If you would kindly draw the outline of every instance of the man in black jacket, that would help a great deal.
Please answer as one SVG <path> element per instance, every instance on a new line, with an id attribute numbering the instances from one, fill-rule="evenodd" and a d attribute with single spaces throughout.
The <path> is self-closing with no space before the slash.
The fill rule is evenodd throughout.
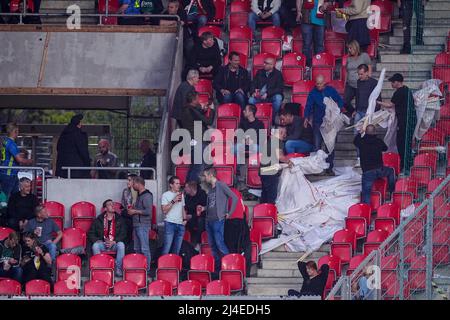
<path id="1" fill-rule="evenodd" d="M 311 126 L 303 127 L 304 120 L 297 115 L 294 115 L 291 110 L 283 109 L 280 114 L 280 119 L 281 125 L 287 126 L 286 127 L 287 134 L 285 140 L 285 149 L 287 154 L 294 153 L 307 153 L 312 152 L 313 148 L 313 135 Z"/>
<path id="2" fill-rule="evenodd" d="M 154 168 L 156 171 L 156 156 L 155 152 L 151 149 L 150 141 L 146 139 L 143 139 L 139 144 L 139 149 L 143 155 L 140 166 L 142 168 Z M 153 171 L 149 170 L 141 170 L 140 172 L 140 176 L 145 179 L 154 179 L 153 175 Z"/>
<path id="3" fill-rule="evenodd" d="M 87 134 L 81 130 L 82 125 L 80 121 L 84 118 L 82 114 L 78 114 L 73 117 L 61 134 L 57 144 L 56 176 L 67 178 L 67 170 L 63 170 L 62 167 L 89 167 L 91 163 L 88 148 L 88 138 Z M 73 170 L 71 173 L 71 178 L 89 178 L 89 170 Z"/>
<path id="4" fill-rule="evenodd" d="M 103 204 L 104 213 L 100 214 L 94 221 L 91 226 L 88 233 L 88 238 L 92 246 L 92 251 L 94 255 L 99 254 L 105 251 L 116 251 L 116 276 L 122 276 L 122 261 L 125 254 L 125 243 L 127 235 L 126 226 L 121 216 L 115 212 L 113 200 L 107 199 Z"/>
<path id="5" fill-rule="evenodd" d="M 320 273 L 317 267 L 317 264 L 313 261 L 309 261 L 306 263 L 302 261 L 298 261 L 298 267 L 300 272 L 303 278 L 303 283 L 300 292 L 292 289 L 288 291 L 288 296 L 319 296 L 323 298 L 324 291 L 328 277 L 329 271 L 329 264 L 323 264 L 320 268 Z"/>
<path id="6" fill-rule="evenodd" d="M 220 50 L 217 40 L 215 40 L 214 35 L 210 32 L 204 32 L 200 37 L 200 42 L 196 43 L 193 48 L 188 58 L 188 65 L 189 69 L 197 69 L 201 75 L 209 78 L 213 77 L 217 74 L 218 70 L 222 63 L 221 57 Z"/>
<path id="7" fill-rule="evenodd" d="M 365 136 L 361 138 L 361 134 L 357 135 L 354 140 L 354 144 L 360 151 L 361 167 L 363 172 L 362 177 L 362 195 L 361 202 L 363 203 L 370 204 L 370 198 L 372 186 L 375 181 L 376 180 L 383 177 L 388 177 L 389 192 L 393 192 L 395 185 L 395 177 L 393 168 L 383 166 L 382 153 L 388 149 L 385 143 L 380 139 L 376 137 L 375 126 L 373 125 L 368 125 L 365 131 Z"/>
<path id="8" fill-rule="evenodd" d="M 284 85 L 283 78 L 281 72 L 276 69 L 275 68 L 276 59 L 268 57 L 264 61 L 264 69 L 258 71 L 252 83 L 251 90 L 250 89 L 251 96 L 249 100 L 249 104 L 255 104 L 263 102 L 268 102 L 272 103 L 273 113 L 273 118 L 275 118 L 276 113 L 280 110 L 283 99 L 283 95 Z"/>
<path id="9" fill-rule="evenodd" d="M 193 69 L 188 71 L 186 78 L 186 81 L 183 81 L 176 90 L 174 99 L 172 107 L 172 118 L 176 119 L 180 127 L 181 125 L 181 116 L 182 110 L 186 103 L 186 97 L 189 91 L 195 91 L 195 87 L 199 80 L 199 73 L 197 69 Z"/>
<path id="10" fill-rule="evenodd" d="M 236 52 L 232 51 L 229 55 L 229 61 L 228 65 L 219 67 L 217 75 L 214 77 L 213 86 L 216 92 L 216 97 L 221 104 L 226 103 L 238 103 L 243 111 L 246 105 L 247 95 L 250 85 L 250 78 L 247 70 L 240 66 L 240 55 Z"/>
<path id="11" fill-rule="evenodd" d="M 20 186 L 20 191 L 16 193 L 12 194 L 8 201 L 7 211 L 8 223 L 9 227 L 17 231 L 23 231 L 28 221 L 35 217 L 35 208 L 39 205 L 39 201 L 36 195 L 31 193 L 31 180 L 25 177 L 22 177 L 19 182 Z"/>

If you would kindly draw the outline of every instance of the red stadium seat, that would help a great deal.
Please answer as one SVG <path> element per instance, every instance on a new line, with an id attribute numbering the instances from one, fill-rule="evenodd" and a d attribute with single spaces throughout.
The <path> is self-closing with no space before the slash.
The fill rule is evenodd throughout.
<path id="1" fill-rule="evenodd" d="M 278 58 L 282 58 L 282 49 L 283 39 L 285 35 L 284 29 L 274 26 L 270 26 L 262 29 L 262 39 L 260 43 L 260 53 L 268 53 L 272 54 Z"/>
<path id="2" fill-rule="evenodd" d="M 109 294 L 109 288 L 108 284 L 100 280 L 91 280 L 84 283 L 84 295 L 87 296 L 108 296 Z"/>
<path id="3" fill-rule="evenodd" d="M 230 39 L 228 49 L 228 53 L 234 51 L 241 54 L 245 55 L 250 58 L 251 52 L 251 41 L 250 41 L 246 39 Z"/>
<path id="4" fill-rule="evenodd" d="M 139 289 L 147 288 L 147 272 L 148 264 L 147 259 L 144 255 L 140 254 L 127 254 L 123 259 L 123 279 L 136 283 Z"/>
<path id="5" fill-rule="evenodd" d="M 212 81 L 207 79 L 199 79 L 198 83 L 194 86 L 196 91 L 200 93 L 208 93 L 212 98 L 213 92 Z"/>
<path id="6" fill-rule="evenodd" d="M 198 34 L 200 37 L 203 33 L 207 32 L 211 32 L 214 36 L 216 38 L 221 38 L 221 32 L 222 32 L 221 28 L 220 28 L 216 26 L 211 25 L 207 25 L 202 27 L 198 29 Z"/>
<path id="7" fill-rule="evenodd" d="M 425 166 L 412 166 L 411 169 L 410 174 L 410 178 L 416 182 L 418 182 L 417 183 L 419 187 L 426 186 L 428 182 L 432 179 L 433 174 L 432 173 L 432 168 Z"/>
<path id="8" fill-rule="evenodd" d="M 82 229 L 76 228 L 68 228 L 63 231 L 62 241 L 61 248 L 64 249 L 79 247 L 87 248 L 86 247 L 86 234 Z"/>
<path id="9" fill-rule="evenodd" d="M 139 290 L 138 286 L 135 282 L 126 280 L 123 280 L 118 282 L 114 284 L 113 294 L 116 296 L 137 296 L 138 294 L 138 290 Z"/>
<path id="10" fill-rule="evenodd" d="M 235 27 L 243 26 L 247 26 L 248 20 L 248 12 L 231 12 L 229 16 L 229 25 L 228 29 L 230 30 Z"/>
<path id="11" fill-rule="evenodd" d="M 398 224 L 400 217 L 400 207 L 393 203 L 388 203 L 379 207 L 377 211 L 377 217 L 375 220 L 375 230 L 386 230 L 389 234 L 393 232 Z"/>
<path id="12" fill-rule="evenodd" d="M 424 242 L 424 220 L 420 218 L 414 218 L 405 226 L 404 233 L 404 242 L 407 244 L 413 244 L 417 246 L 423 244 Z"/>
<path id="13" fill-rule="evenodd" d="M 315 86 L 314 81 L 308 80 L 302 80 L 302 81 L 295 82 L 293 86 L 291 102 L 300 104 L 302 106 L 301 111 L 301 115 L 303 118 L 303 113 L 306 105 L 308 96 L 311 91 L 314 87 Z"/>
<path id="14" fill-rule="evenodd" d="M 2 241 L 8 237 L 10 233 L 14 232 L 14 230 L 10 228 L 6 227 L 0 227 L 0 241 Z"/>
<path id="15" fill-rule="evenodd" d="M 392 203 L 395 204 L 402 210 L 413 204 L 414 199 L 414 195 L 412 193 L 408 192 L 393 192 L 392 197 Z"/>
<path id="16" fill-rule="evenodd" d="M 369 29 L 370 37 L 370 43 L 366 51 L 369 56 L 371 59 L 375 59 L 378 55 L 379 35 L 379 30 L 375 29 L 371 29 L 370 31 Z"/>
<path id="17" fill-rule="evenodd" d="M 303 52 L 303 39 L 294 38 L 293 40 L 292 38 L 292 52 Z"/>
<path id="18" fill-rule="evenodd" d="M 353 205 L 349 208 L 345 226 L 346 229 L 354 231 L 357 239 L 365 238 L 367 234 L 367 229 L 370 224 L 371 216 L 371 208 L 369 205 L 362 203 L 357 204 Z"/>
<path id="19" fill-rule="evenodd" d="M 364 203 L 358 203 L 349 207 L 348 212 L 348 216 L 351 217 L 362 217 L 367 221 L 367 225 L 371 225 L 371 209 L 369 205 Z"/>
<path id="20" fill-rule="evenodd" d="M 368 234 L 366 243 L 364 243 L 363 248 L 363 254 L 367 256 L 372 251 L 377 249 L 382 242 L 388 238 L 389 234 L 387 231 L 383 230 L 373 230 Z"/>
<path id="21" fill-rule="evenodd" d="M 350 275 L 363 261 L 366 257 L 365 255 L 356 255 L 350 259 L 349 266 L 347 270 L 347 275 Z"/>
<path id="22" fill-rule="evenodd" d="M 379 32 L 382 33 L 387 33 L 391 31 L 393 9 L 393 5 L 392 2 L 386 1 L 372 1 L 371 5 L 372 9 L 375 5 L 376 6 L 380 8 L 380 27 Z"/>
<path id="23" fill-rule="evenodd" d="M 330 254 L 340 258 L 342 263 L 345 264 L 349 263 L 353 255 L 353 251 L 356 250 L 356 235 L 353 230 L 343 229 L 345 230 L 340 230 L 336 232 L 333 236 L 333 240 L 331 244 Z"/>
<path id="24" fill-rule="evenodd" d="M 151 282 L 148 287 L 148 296 L 172 296 L 173 291 L 171 283 L 167 281 L 161 280 L 156 280 L 152 282 Z"/>
<path id="25" fill-rule="evenodd" d="M 56 267 L 57 281 L 65 281 L 71 276 L 76 273 L 76 267 L 79 268 L 79 275 L 81 278 L 81 270 L 82 264 L 81 259 L 78 255 L 72 254 L 60 254 L 56 259 Z"/>
<path id="26" fill-rule="evenodd" d="M 182 296 L 196 296 L 200 297 L 202 293 L 202 286 L 198 281 L 194 280 L 188 280 L 181 282 L 178 287 L 177 294 L 177 295 Z"/>
<path id="27" fill-rule="evenodd" d="M 25 286 L 25 294 L 28 296 L 46 295 L 50 295 L 50 285 L 51 284 L 46 281 L 38 279 L 28 281 Z"/>
<path id="28" fill-rule="evenodd" d="M 79 294 L 79 289 L 75 287 L 73 287 L 69 288 L 66 281 L 64 280 L 60 280 L 62 281 L 57 281 L 54 285 L 54 295 L 57 296 L 78 296 Z"/>
<path id="29" fill-rule="evenodd" d="M 373 192 L 372 190 L 370 200 L 370 204 L 372 211 L 376 211 L 381 205 L 383 201 L 382 196 L 380 192 Z"/>
<path id="30" fill-rule="evenodd" d="M 255 55 L 253 59 L 252 72 L 252 74 L 253 78 L 254 78 L 258 70 L 264 69 L 264 60 L 267 58 L 271 58 L 276 59 L 276 56 L 272 55 L 274 54 L 266 53 L 260 53 L 256 55 Z"/>
<path id="31" fill-rule="evenodd" d="M 248 65 L 248 57 L 245 55 L 241 53 L 238 53 L 238 54 L 240 58 L 240 66 L 244 68 L 245 69 L 247 69 Z M 228 54 L 224 56 L 224 63 L 222 64 L 227 65 L 229 63 Z"/>
<path id="32" fill-rule="evenodd" d="M 259 253 L 261 249 L 262 243 L 262 239 L 261 234 L 258 229 L 253 229 L 250 231 L 251 251 L 251 260 L 252 264 L 260 262 L 259 261 Z"/>
<path id="33" fill-rule="evenodd" d="M 108 284 L 109 288 L 112 288 L 114 285 L 114 280 L 115 262 L 114 258 L 106 254 L 101 254 L 103 253 L 92 256 L 89 261 L 90 280 L 100 280 Z"/>
<path id="34" fill-rule="evenodd" d="M 402 178 L 398 179 L 395 185 L 395 192 L 411 192 L 416 200 L 418 197 L 418 186 L 417 182 L 409 178 Z"/>
<path id="35" fill-rule="evenodd" d="M 234 171 L 232 166 L 226 166 L 228 165 L 222 166 L 217 166 L 219 165 L 213 167 L 216 169 L 217 179 L 225 183 L 229 186 L 233 186 L 234 182 Z"/>
<path id="36" fill-rule="evenodd" d="M 331 31 L 326 31 L 325 36 L 324 47 L 325 45 L 325 52 L 327 52 L 331 54 L 336 58 L 341 58 L 344 56 L 345 52 L 345 40 L 341 37 L 338 36 L 335 32 Z"/>
<path id="37" fill-rule="evenodd" d="M 230 7 L 230 11 L 231 13 L 240 12 L 250 12 L 250 1 L 246 0 L 234 0 L 233 2 L 232 0 Z"/>
<path id="38" fill-rule="evenodd" d="M 175 164 L 175 174 L 180 180 L 181 185 L 184 186 L 187 181 L 186 182 L 188 171 L 189 173 L 191 159 L 190 156 L 184 156 L 178 158 L 176 163 Z"/>
<path id="39" fill-rule="evenodd" d="M 385 177 L 375 180 L 372 186 L 372 192 L 378 192 L 380 193 L 382 198 L 382 201 L 383 203 L 386 198 L 388 185 L 387 178 Z"/>
<path id="40" fill-rule="evenodd" d="M 324 52 L 324 53 L 317 54 L 313 56 L 312 63 L 312 79 L 314 79 L 320 74 L 324 76 L 325 80 L 325 82 L 329 83 L 333 80 L 333 76 L 335 65 L 335 57 L 332 55 L 328 53 Z"/>
<path id="41" fill-rule="evenodd" d="M 257 110 L 255 115 L 257 119 L 259 119 L 264 124 L 264 128 L 267 130 L 267 134 L 269 134 L 271 129 L 272 119 L 273 115 L 272 114 L 273 112 L 272 103 L 258 103 L 256 104 Z"/>
<path id="42" fill-rule="evenodd" d="M 46 201 L 45 203 L 45 207 L 47 210 L 50 218 L 55 221 L 55 222 L 62 231 L 64 228 L 64 223 L 65 209 L 64 205 L 58 202 L 54 201 Z"/>
<path id="43" fill-rule="evenodd" d="M 204 255 L 200 254 L 191 258 L 190 265 L 190 269 L 188 272 L 188 280 L 194 280 L 200 283 L 201 287 L 206 289 L 206 285 L 211 281 L 211 274 L 215 271 L 214 261 L 214 257 L 210 255 Z"/>
<path id="44" fill-rule="evenodd" d="M 108 1 L 108 14 L 116 14 L 120 6 L 119 0 L 112 0 Z M 118 19 L 117 17 L 113 17 L 107 16 L 109 17 L 102 17 L 102 24 L 107 25 L 117 25 L 118 23 Z M 106 13 L 106 0 L 99 0 L 98 3 L 98 9 L 99 13 L 103 14 Z"/>
<path id="45" fill-rule="evenodd" d="M 224 280 L 216 280 L 209 283 L 208 284 L 206 288 L 206 295 L 217 295 L 230 296 L 231 292 L 230 286 L 228 282 Z"/>
<path id="46" fill-rule="evenodd" d="M 425 290 L 426 286 L 426 271 L 424 270 L 419 270 L 412 269 L 408 270 L 408 285 L 411 291 L 421 291 Z"/>
<path id="47" fill-rule="evenodd" d="M 304 70 L 306 66 L 306 58 L 303 54 L 299 53 L 288 53 L 283 57 L 282 64 L 282 69 L 281 69 L 285 85 L 289 86 L 293 86 L 293 84 L 301 80 L 303 80 L 303 76 Z"/>
<path id="48" fill-rule="evenodd" d="M 278 221 L 277 214 L 277 210 L 275 205 L 265 203 L 267 204 L 259 204 L 254 207 L 253 214 L 252 228 L 258 230 L 261 234 L 262 239 L 267 239 L 271 238 L 275 236 L 276 228 Z"/>
<path id="49" fill-rule="evenodd" d="M 450 52 L 442 52 L 437 55 L 436 54 L 435 61 L 435 65 L 446 65 L 446 66 L 450 65 Z"/>
<path id="50" fill-rule="evenodd" d="M 398 153 L 389 152 L 385 152 L 384 154 L 383 152 L 383 162 L 384 166 L 390 167 L 394 168 L 395 172 L 396 177 L 397 176 L 399 175 L 401 170 L 400 165 L 400 157 Z"/>
<path id="51" fill-rule="evenodd" d="M 236 27 L 233 27 L 229 32 L 229 39 L 231 40 L 235 39 L 242 40 L 246 40 L 250 41 L 250 45 L 253 38 L 253 33 L 251 29 L 247 26 L 240 26 Z"/>
<path id="52" fill-rule="evenodd" d="M 224 23 L 224 21 L 226 13 L 226 0 L 213 0 L 214 5 L 216 10 L 214 11 L 216 12 L 214 18 L 213 17 L 212 21 L 208 21 L 208 24 L 213 25 L 217 25 L 222 26 Z"/>
<path id="53" fill-rule="evenodd" d="M 10 279 L 3 279 L 5 280 L 0 280 L 0 295 L 21 295 L 21 284 L 18 282 L 14 280 Z"/>
<path id="54" fill-rule="evenodd" d="M 341 80 L 333 80 L 329 82 L 328 85 L 332 87 L 342 96 L 344 96 L 345 88 L 345 82 Z"/>
<path id="55" fill-rule="evenodd" d="M 431 180 L 427 185 L 427 192 L 431 192 L 430 193 L 436 190 L 436 188 L 446 179 L 443 177 L 436 177 L 436 178 Z M 445 191 L 448 192 L 448 190 Z"/>
<path id="56" fill-rule="evenodd" d="M 76 203 L 72 205 L 71 210 L 72 227 L 81 229 L 86 233 L 89 231 L 90 227 L 96 216 L 96 209 L 94 204 L 85 201 L 81 201 Z"/>
<path id="57" fill-rule="evenodd" d="M 245 259 L 242 255 L 238 254 L 229 254 L 221 258 L 221 263 L 220 280 L 224 280 L 228 282 L 230 286 L 231 291 L 240 291 L 244 289 L 244 280 L 246 276 L 246 263 Z"/>
<path id="58" fill-rule="evenodd" d="M 262 188 L 262 182 L 259 173 L 259 167 L 257 167 L 247 166 L 246 185 L 250 188 L 258 189 Z"/>
<path id="59" fill-rule="evenodd" d="M 448 265 L 450 262 L 450 252 L 448 243 L 443 245 L 433 245 L 433 266 L 442 265 Z"/>
<path id="60" fill-rule="evenodd" d="M 163 280 L 167 281 L 171 284 L 173 288 L 177 288 L 179 280 L 179 274 L 182 268 L 182 260 L 180 256 L 173 254 L 167 254 L 158 258 L 158 267 L 156 271 L 156 280 Z"/>
<path id="61" fill-rule="evenodd" d="M 342 263 L 341 259 L 337 256 L 331 255 L 327 255 L 320 258 L 317 265 L 320 270 L 321 265 L 328 264 L 331 271 L 332 269 L 338 277 L 339 276 L 340 276 L 342 272 Z"/>

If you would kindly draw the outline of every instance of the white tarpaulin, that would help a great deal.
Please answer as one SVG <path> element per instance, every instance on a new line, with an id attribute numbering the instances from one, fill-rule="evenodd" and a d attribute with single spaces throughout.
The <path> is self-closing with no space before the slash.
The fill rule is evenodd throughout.
<path id="1" fill-rule="evenodd" d="M 286 244 L 291 251 L 301 252 L 318 250 L 323 243 L 330 240 L 335 232 L 343 228 L 349 207 L 358 202 L 361 189 L 361 175 L 347 167 L 345 173 L 339 176 L 313 183 L 306 179 L 302 168 L 327 168 L 328 164 L 325 162 L 326 154 L 319 151 L 315 156 L 298 159 L 293 163 L 297 165 L 292 168 L 285 168 L 282 173 L 279 188 L 279 193 L 276 203 L 278 211 L 279 226 L 282 230 L 280 237 L 263 243 L 261 254 L 272 250 L 281 245 Z"/>
<path id="2" fill-rule="evenodd" d="M 343 114 L 341 112 L 338 106 L 335 101 L 327 97 L 325 97 L 323 101 L 326 107 L 325 112 L 322 123 L 320 129 L 321 134 L 323 138 L 325 144 L 329 153 L 333 152 L 335 146 L 336 138 L 338 133 L 344 126 L 346 124 L 348 125 L 350 122 L 349 118 Z"/>
<path id="3" fill-rule="evenodd" d="M 438 119 L 439 115 L 440 107 L 440 97 L 442 97 L 442 94 L 438 86 L 443 82 L 437 79 L 431 79 L 422 83 L 420 90 L 416 91 L 413 95 L 416 111 L 417 118 L 417 122 L 414 133 L 414 137 L 419 140 L 420 140 L 425 133 L 430 127 L 433 121 Z"/>
<path id="4" fill-rule="evenodd" d="M 380 95 L 382 89 L 385 76 L 386 70 L 384 67 L 381 72 L 380 77 L 378 80 L 377 86 L 375 87 L 369 97 L 368 104 L 368 106 L 366 114 L 368 117 L 368 122 L 366 122 L 366 126 L 367 124 L 371 124 L 374 122 L 373 121 L 372 117 L 375 112 L 376 105 L 377 105 L 376 101 Z"/>

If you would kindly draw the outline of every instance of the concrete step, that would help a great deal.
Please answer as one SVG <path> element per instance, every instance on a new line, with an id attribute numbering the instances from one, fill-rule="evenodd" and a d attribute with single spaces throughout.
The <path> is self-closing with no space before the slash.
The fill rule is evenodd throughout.
<path id="1" fill-rule="evenodd" d="M 302 252 L 275 252 L 271 251 L 273 252 L 268 252 L 262 255 L 262 260 L 269 259 L 297 259 L 301 257 L 304 253 Z M 318 259 L 322 257 L 323 256 L 328 254 L 328 252 L 318 251 L 317 251 L 310 254 L 307 259 L 313 259 L 317 258 Z"/>
<path id="2" fill-rule="evenodd" d="M 382 54 L 381 55 L 381 63 L 404 63 L 413 64 L 424 63 L 433 64 L 435 60 L 436 54 L 432 53 L 428 53 L 422 54 L 416 53 L 409 55 L 393 54 L 384 53 Z"/>
<path id="3" fill-rule="evenodd" d="M 426 7 L 425 14 L 425 19 L 448 19 L 450 16 L 450 10 L 446 9 L 441 9 L 435 8 L 437 9 L 430 10 L 427 8 Z M 443 2 L 439 3 L 442 4 L 442 3 Z"/>
<path id="4" fill-rule="evenodd" d="M 263 258 L 262 261 L 262 269 L 278 270 L 279 269 L 290 269 L 294 270 L 298 269 L 297 260 L 300 256 L 299 256 L 295 258 Z M 317 264 L 318 258 L 313 258 L 309 260 L 314 260 Z"/>
<path id="5" fill-rule="evenodd" d="M 439 37 L 437 36 L 430 36 L 422 38 L 425 44 L 426 45 L 441 45 L 445 43 L 446 37 L 444 36 Z M 392 36 L 388 38 L 390 39 L 389 40 L 388 44 L 392 45 L 396 45 L 403 44 L 403 36 Z M 416 42 L 416 38 L 414 35 L 411 39 L 411 43 L 415 43 Z"/>
<path id="6" fill-rule="evenodd" d="M 341 142 L 337 144 L 336 143 L 335 150 L 338 151 L 346 151 L 344 152 L 350 151 L 357 150 L 352 142 Z"/>
<path id="7" fill-rule="evenodd" d="M 283 284 L 287 285 L 300 286 L 303 282 L 303 278 L 299 276 L 300 277 L 257 277 L 247 278 L 247 284 L 250 285 L 269 285 L 271 286 L 275 284 Z"/>
<path id="8" fill-rule="evenodd" d="M 262 296 L 287 296 L 287 294 L 290 288 L 291 289 L 300 290 L 300 286 L 294 286 L 286 284 L 275 284 L 268 286 L 264 284 L 252 284 L 247 286 L 247 295 Z"/>
<path id="9" fill-rule="evenodd" d="M 273 277 L 282 278 L 301 277 L 299 270 L 298 269 L 274 269 L 276 270 L 270 269 L 258 269 L 257 272 L 257 277 L 260 278 L 269 278 Z"/>
<path id="10" fill-rule="evenodd" d="M 411 81 L 423 81 L 429 79 L 431 76 L 431 67 L 430 70 L 424 71 L 408 71 L 407 74 L 407 79 Z M 377 79 L 379 78 L 381 71 L 382 70 L 377 70 L 372 73 L 372 76 Z M 394 71 L 387 70 L 386 74 L 386 78 L 388 78 L 396 72 Z"/>
<path id="11" fill-rule="evenodd" d="M 344 159 L 344 157 L 338 157 L 338 155 L 335 156 L 334 165 L 334 167 L 351 167 L 355 165 L 356 151 L 355 154 L 349 154 L 354 158 L 350 158 L 350 157 L 346 155 Z"/>
<path id="12" fill-rule="evenodd" d="M 436 36 L 440 37 L 444 37 L 448 35 L 448 31 L 449 31 L 448 27 L 445 25 L 426 25 L 423 31 L 423 36 L 426 37 L 433 36 L 431 37 L 436 37 Z M 393 35 L 396 36 L 403 37 L 403 28 L 401 25 L 397 25 L 394 29 Z M 415 35 L 416 33 L 416 27 L 412 27 L 411 30 L 411 35 Z"/>
<path id="13" fill-rule="evenodd" d="M 384 62 L 382 63 L 377 63 L 376 66 L 376 71 L 380 71 L 384 68 L 386 68 L 386 71 L 390 73 L 399 72 L 405 73 L 404 76 L 406 76 L 409 71 L 415 72 L 416 71 L 425 71 L 430 72 L 432 65 L 431 63 L 417 63 L 413 64 L 406 62 L 402 63 Z M 408 55 L 402 55 L 406 59 Z"/>
<path id="14" fill-rule="evenodd" d="M 440 11 L 444 10 L 449 11 L 449 15 L 450 13 L 450 2 L 446 1 L 431 1 L 426 4 L 425 9 L 426 12 L 431 11 Z"/>

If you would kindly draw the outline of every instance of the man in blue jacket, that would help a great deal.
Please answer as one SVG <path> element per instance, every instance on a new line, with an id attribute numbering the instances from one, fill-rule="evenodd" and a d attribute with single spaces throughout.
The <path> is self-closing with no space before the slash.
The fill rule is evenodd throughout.
<path id="1" fill-rule="evenodd" d="M 341 97 L 333 87 L 326 85 L 325 78 L 321 75 L 317 75 L 315 82 L 315 88 L 310 92 L 308 96 L 304 114 L 304 123 L 305 129 L 309 125 L 313 126 L 314 146 L 314 151 L 318 151 L 321 147 L 323 140 L 320 129 L 325 114 L 326 106 L 324 103 L 324 98 L 327 97 L 336 102 L 341 110 L 343 107 L 343 101 Z M 326 171 L 327 174 L 334 175 L 333 170 L 334 151 L 328 155 L 327 162 L 331 165 Z"/>

